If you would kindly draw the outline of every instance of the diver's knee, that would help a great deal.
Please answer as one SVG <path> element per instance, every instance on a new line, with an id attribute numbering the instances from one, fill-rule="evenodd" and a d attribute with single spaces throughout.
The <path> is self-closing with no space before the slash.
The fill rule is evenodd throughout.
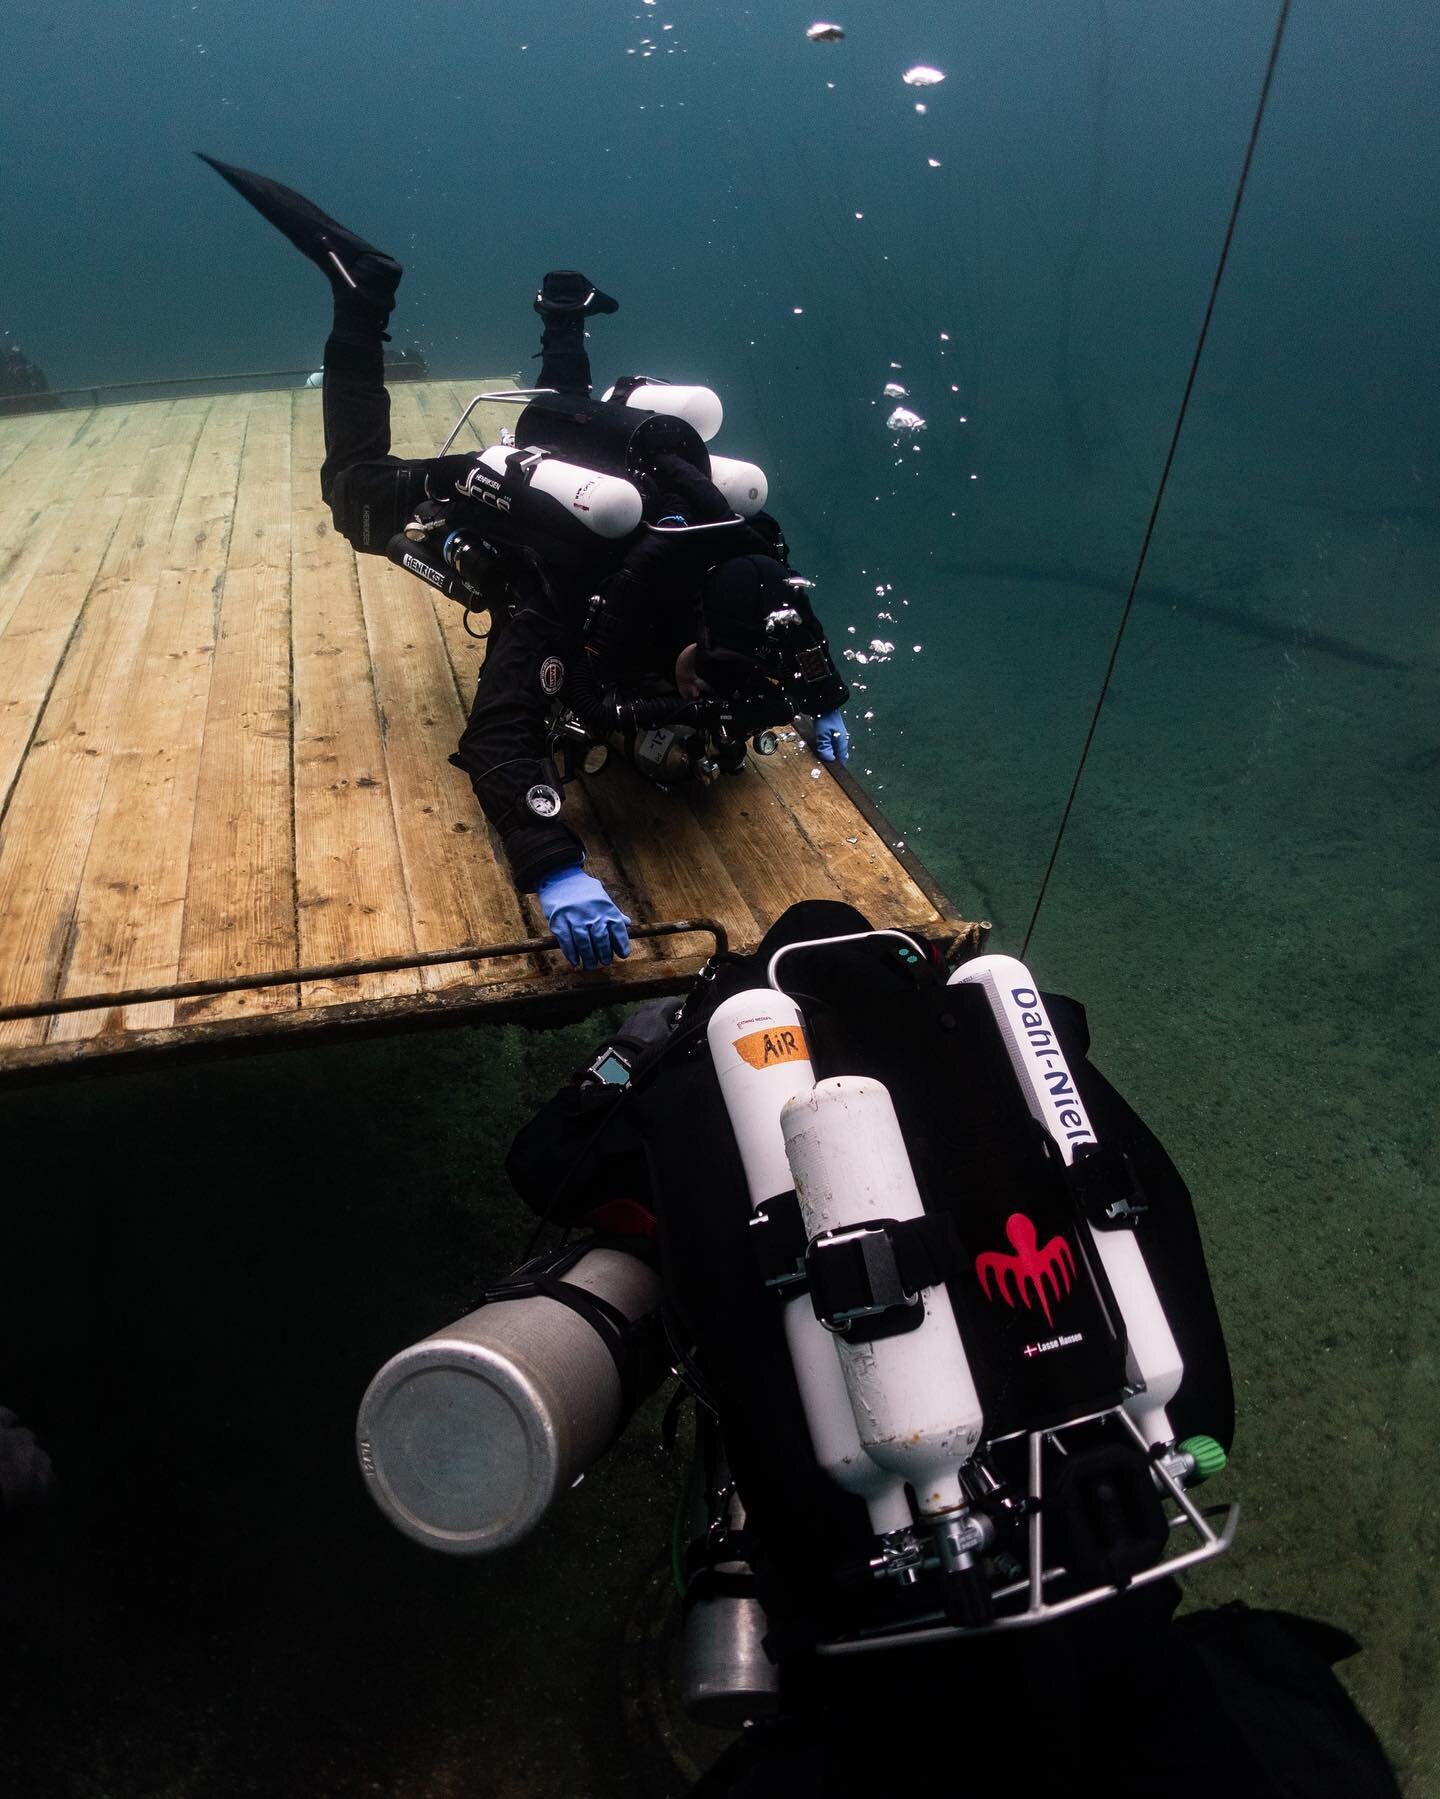
<path id="1" fill-rule="evenodd" d="M 411 464 L 388 458 L 381 462 L 360 463 L 338 471 L 327 481 L 322 473 L 322 497 L 330 507 L 335 529 L 360 553 L 383 554 L 394 533 L 403 529 L 423 493 L 423 464 Z"/>

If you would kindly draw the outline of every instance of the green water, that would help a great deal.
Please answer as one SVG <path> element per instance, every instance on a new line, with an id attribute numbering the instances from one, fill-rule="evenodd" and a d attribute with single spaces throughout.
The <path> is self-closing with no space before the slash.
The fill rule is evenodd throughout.
<path id="1" fill-rule="evenodd" d="M 354 6 L 179 3 L 110 16 L 65 3 L 8 28 L 13 92 L 0 116 L 6 327 L 60 385 L 315 363 L 326 320 L 317 278 L 187 155 L 195 146 L 294 183 L 408 263 L 396 333 L 423 342 L 440 374 L 520 368 L 531 352 L 528 295 L 543 267 L 578 263 L 623 301 L 594 334 L 596 367 L 710 380 L 728 405 L 721 448 L 759 460 L 837 647 L 894 642 L 889 660 L 855 665 L 856 768 L 959 907 L 995 921 L 994 947 L 1019 952 L 1098 695 L 1203 314 L 1275 19 L 1246 0 L 847 7 L 844 45 L 810 46 L 793 4 Z M 1438 22 L 1417 0 L 1294 10 L 1233 252 L 1153 546 L 1029 955 L 1043 982 L 1086 999 L 1099 1062 L 1161 1135 L 1193 1188 L 1236 1373 L 1240 1426 L 1224 1493 L 1246 1507 L 1233 1556 L 1191 1583 L 1196 1604 L 1240 1597 L 1338 1622 L 1364 1644 L 1344 1673 L 1414 1796 L 1440 1792 L 1436 1586 L 1436 970 L 1439 499 L 1434 436 Z M 402 1543 L 369 1508 L 350 1459 L 354 1401 L 388 1353 L 466 1309 L 479 1283 L 514 1264 L 529 1229 L 499 1170 L 508 1138 L 594 1036 L 472 1030 L 0 1095 L 6 1178 L 0 1236 L 0 1395 L 40 1425 L 63 1477 L 50 1519 L 0 1546 L 0 1769 L 18 1792 L 74 1795 L 336 1793 L 563 1795 L 677 1791 L 716 1743 L 671 1731 L 661 1570 L 677 1463 L 648 1416 L 520 1552 L 460 1567 Z M 928 420 L 912 441 L 886 432 L 886 379 Z M 947 71 L 935 90 L 900 83 L 917 61 Z"/>

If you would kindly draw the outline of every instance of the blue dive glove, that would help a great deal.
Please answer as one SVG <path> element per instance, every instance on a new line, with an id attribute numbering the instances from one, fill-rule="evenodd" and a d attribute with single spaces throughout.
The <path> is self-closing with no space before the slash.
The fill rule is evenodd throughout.
<path id="1" fill-rule="evenodd" d="M 820 759 L 828 763 L 838 761 L 842 766 L 849 763 L 849 738 L 842 711 L 837 709 L 815 720 L 815 746 Z"/>
<path id="2" fill-rule="evenodd" d="M 610 964 L 614 953 L 627 958 L 630 948 L 627 928 L 630 921 L 617 907 L 600 882 L 588 874 L 577 864 L 544 878 L 536 892 L 549 927 L 570 964 L 588 969 Z"/>

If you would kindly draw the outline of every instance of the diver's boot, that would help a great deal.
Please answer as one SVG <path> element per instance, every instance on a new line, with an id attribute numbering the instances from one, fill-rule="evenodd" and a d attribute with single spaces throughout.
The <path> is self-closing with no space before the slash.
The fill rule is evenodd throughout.
<path id="1" fill-rule="evenodd" d="M 534 301 L 534 310 L 541 316 L 544 327 L 541 341 L 539 387 L 562 393 L 589 396 L 591 375 L 585 344 L 585 320 L 596 315 L 618 312 L 618 302 L 595 287 L 584 274 L 573 270 L 547 271 Z"/>
<path id="2" fill-rule="evenodd" d="M 534 309 L 547 321 L 589 317 L 619 311 L 618 302 L 601 291 L 580 272 L 572 270 L 555 270 L 546 273 L 534 302 Z"/>
<path id="3" fill-rule="evenodd" d="M 275 181 L 197 152 L 201 160 L 207 163 L 327 276 L 336 300 L 336 333 L 371 337 L 384 332 L 403 271 L 399 263 L 333 219 L 295 191 Z"/>

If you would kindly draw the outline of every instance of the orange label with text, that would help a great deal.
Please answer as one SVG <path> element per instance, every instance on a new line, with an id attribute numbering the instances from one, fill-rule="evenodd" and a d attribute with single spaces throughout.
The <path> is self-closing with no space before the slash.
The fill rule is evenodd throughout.
<path id="1" fill-rule="evenodd" d="M 743 1060 L 757 1069 L 808 1059 L 809 1053 L 803 1028 L 797 1025 L 786 1025 L 752 1032 L 735 1040 L 734 1047 Z"/>

